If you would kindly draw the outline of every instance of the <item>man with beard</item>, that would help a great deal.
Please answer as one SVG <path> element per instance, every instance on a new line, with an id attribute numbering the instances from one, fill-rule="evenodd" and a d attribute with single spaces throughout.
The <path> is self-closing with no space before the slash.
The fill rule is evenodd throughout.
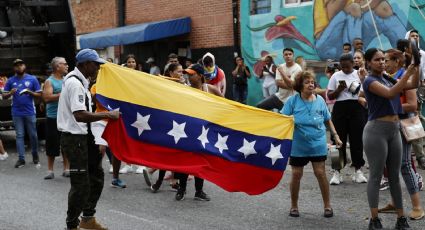
<path id="1" fill-rule="evenodd" d="M 24 61 L 20 59 L 15 59 L 13 64 L 15 75 L 8 79 L 3 94 L 3 99 L 7 99 L 13 96 L 12 107 L 12 116 L 16 134 L 16 145 L 19 158 L 15 165 L 15 168 L 22 168 L 25 164 L 25 149 L 24 142 L 25 130 L 27 130 L 31 143 L 33 162 L 35 165 L 39 164 L 38 147 L 38 140 L 36 126 L 36 112 L 34 104 L 34 98 L 41 96 L 41 90 L 39 82 L 35 76 L 25 73 L 26 67 Z"/>

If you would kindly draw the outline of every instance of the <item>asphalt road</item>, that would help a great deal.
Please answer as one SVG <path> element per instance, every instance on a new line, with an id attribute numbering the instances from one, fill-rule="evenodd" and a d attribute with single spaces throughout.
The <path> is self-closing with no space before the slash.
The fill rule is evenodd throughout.
<path id="1" fill-rule="evenodd" d="M 350 180 L 350 174 L 353 168 L 346 168 L 344 172 L 346 182 L 338 186 L 331 186 L 331 198 L 335 216 L 328 219 L 323 217 L 323 209 L 321 197 L 317 182 L 312 171 L 311 166 L 307 166 L 302 181 L 299 206 L 301 217 L 293 218 L 288 216 L 290 205 L 289 183 L 290 177 L 289 168 L 281 182 L 275 189 L 259 196 L 250 196 L 240 193 L 229 193 L 214 185 L 207 182 L 204 189 L 213 199 L 209 202 L 193 201 L 194 191 L 193 181 L 189 182 L 185 201 L 175 201 L 173 192 L 166 182 L 158 193 L 153 194 L 144 182 L 142 175 L 136 174 L 121 175 L 129 187 L 125 189 L 110 188 L 111 174 L 106 173 L 104 190 L 97 209 L 97 218 L 112 230 L 153 229 L 200 229 L 204 230 L 215 229 L 367 229 L 368 219 L 369 214 L 366 195 L 366 184 L 353 184 Z M 40 152 L 41 160 L 41 168 L 37 169 L 31 162 L 31 156 L 27 153 L 27 165 L 19 170 L 13 167 L 17 157 L 13 139 L 13 132 L 1 132 L 10 156 L 8 160 L 0 162 L 0 230 L 49 230 L 64 229 L 67 204 L 67 194 L 70 187 L 69 180 L 60 176 L 61 172 L 61 164 L 59 158 L 55 167 L 56 179 L 48 181 L 42 179 L 46 173 L 46 159 L 44 152 Z M 390 229 L 394 227 L 396 216 L 392 214 L 381 215 L 384 227 Z M 425 229 L 425 220 L 409 221 L 412 229 Z M 403 182 L 404 204 L 407 214 L 411 209 L 411 205 Z M 385 205 L 390 199 L 389 191 L 382 191 L 380 201 L 381 206 Z M 421 192 L 422 203 L 425 204 L 424 192 Z M 105 169 L 110 168 L 106 159 L 104 163 Z M 419 172 L 424 175 L 424 171 Z"/>

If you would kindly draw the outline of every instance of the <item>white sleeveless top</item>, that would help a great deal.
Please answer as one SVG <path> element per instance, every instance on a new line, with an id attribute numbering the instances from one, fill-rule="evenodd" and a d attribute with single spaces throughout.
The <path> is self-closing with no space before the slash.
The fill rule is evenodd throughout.
<path id="1" fill-rule="evenodd" d="M 268 72 L 267 71 L 263 71 L 263 78 L 264 76 L 263 87 L 266 88 L 267 88 L 271 86 L 276 84 L 275 77 Z M 273 72 L 273 68 L 274 64 L 272 64 L 269 68 L 268 70 L 271 72 Z"/>

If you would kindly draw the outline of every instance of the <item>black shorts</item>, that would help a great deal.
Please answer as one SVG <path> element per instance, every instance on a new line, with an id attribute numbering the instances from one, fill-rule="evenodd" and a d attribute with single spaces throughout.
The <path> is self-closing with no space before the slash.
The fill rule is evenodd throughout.
<path id="1" fill-rule="evenodd" d="M 327 157 L 328 156 L 319 156 L 315 157 L 290 157 L 289 165 L 299 167 L 303 167 L 306 165 L 311 161 L 312 162 L 319 162 L 326 161 Z"/>
<path id="2" fill-rule="evenodd" d="M 60 155 L 60 140 L 61 134 L 62 133 L 57 130 L 57 120 L 53 118 L 46 118 L 46 155 L 49 156 L 55 156 L 55 157 Z"/>

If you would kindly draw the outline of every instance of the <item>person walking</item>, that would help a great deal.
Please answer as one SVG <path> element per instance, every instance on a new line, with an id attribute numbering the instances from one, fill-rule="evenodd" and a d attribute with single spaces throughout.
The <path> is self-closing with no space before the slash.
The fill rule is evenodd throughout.
<path id="1" fill-rule="evenodd" d="M 34 104 L 34 99 L 41 96 L 41 91 L 40 85 L 36 77 L 26 73 L 26 66 L 23 60 L 17 58 L 13 63 L 15 75 L 8 79 L 5 86 L 3 94 L 2 93 L 3 99 L 7 99 L 13 96 L 12 103 L 12 116 L 16 134 L 16 146 L 19 158 L 15 165 L 15 168 L 22 168 L 25 164 L 25 145 L 24 140 L 25 134 L 25 130 L 27 130 L 31 144 L 31 151 L 33 159 L 33 163 L 37 165 L 39 164 L 38 146 L 38 140 L 36 126 L 36 112 Z"/>
<path id="2" fill-rule="evenodd" d="M 369 229 L 383 229 L 381 220 L 378 216 L 379 190 L 381 178 L 385 167 L 388 169 L 388 176 L 391 194 L 397 214 L 396 229 L 406 229 L 410 227 L 404 214 L 401 188 L 399 178 L 402 156 L 402 142 L 400 134 L 400 126 L 398 114 L 402 114 L 402 107 L 399 95 L 405 90 L 416 88 L 419 82 L 417 71 L 419 70 L 414 65 L 410 65 L 404 74 L 396 84 L 392 83 L 384 77 L 385 65 L 385 57 L 383 52 L 376 48 L 369 48 L 365 54 L 366 66 L 371 73 L 364 79 L 363 86 L 364 91 L 368 105 L 368 121 L 364 129 L 363 136 L 364 149 L 369 163 L 369 179 L 367 187 L 367 194 L 371 217 L 369 223 Z M 367 74 L 361 73 L 362 76 Z"/>
<path id="3" fill-rule="evenodd" d="M 100 58 L 96 51 L 89 49 L 83 49 L 76 54 L 77 67 L 64 78 L 62 90 L 59 100 L 57 122 L 58 130 L 62 132 L 61 141 L 62 150 L 68 157 L 70 165 L 70 180 L 71 186 L 68 197 L 68 207 L 66 221 L 67 229 L 89 229 L 106 230 L 107 228 L 101 225 L 95 218 L 96 207 L 102 191 L 104 182 L 104 174 L 102 166 L 102 156 L 94 141 L 94 137 L 91 131 L 91 122 L 98 121 L 104 119 L 119 119 L 119 111 L 93 113 L 91 106 L 91 95 L 89 91 L 89 81 L 95 81 L 101 64 L 107 62 Z M 82 212 L 83 215 L 80 222 L 79 217 Z"/>
<path id="4" fill-rule="evenodd" d="M 54 178 L 54 172 L 53 172 L 55 157 L 59 156 L 61 151 L 60 148 L 60 138 L 61 134 L 57 128 L 57 117 L 58 103 L 60 95 L 62 88 L 63 77 L 68 73 L 68 65 L 64 57 L 54 57 L 51 62 L 51 66 L 53 71 L 51 76 L 46 80 L 43 89 L 42 97 L 46 105 L 46 153 L 48 161 L 48 174 L 43 178 L 47 180 Z M 63 161 L 63 171 L 62 176 L 69 177 L 69 166 L 67 157 L 62 151 Z"/>
<path id="5" fill-rule="evenodd" d="M 324 217 L 328 218 L 333 216 L 333 210 L 330 203 L 329 186 L 326 176 L 325 163 L 327 156 L 327 145 L 326 128 L 324 123 L 327 123 L 338 147 L 340 147 L 342 143 L 331 120 L 331 116 L 327 107 L 324 99 L 320 96 L 314 94 L 315 88 L 315 78 L 314 74 L 308 71 L 304 71 L 299 74 L 295 80 L 294 88 L 298 93 L 289 98 L 281 111 L 282 115 L 294 115 L 295 126 L 290 158 L 289 164 L 291 165 L 292 172 L 292 176 L 290 184 L 291 200 L 291 207 L 289 215 L 292 217 L 299 217 L 298 202 L 300 183 L 303 173 L 304 166 L 312 161 L 313 170 L 319 184 L 324 204 Z"/>

